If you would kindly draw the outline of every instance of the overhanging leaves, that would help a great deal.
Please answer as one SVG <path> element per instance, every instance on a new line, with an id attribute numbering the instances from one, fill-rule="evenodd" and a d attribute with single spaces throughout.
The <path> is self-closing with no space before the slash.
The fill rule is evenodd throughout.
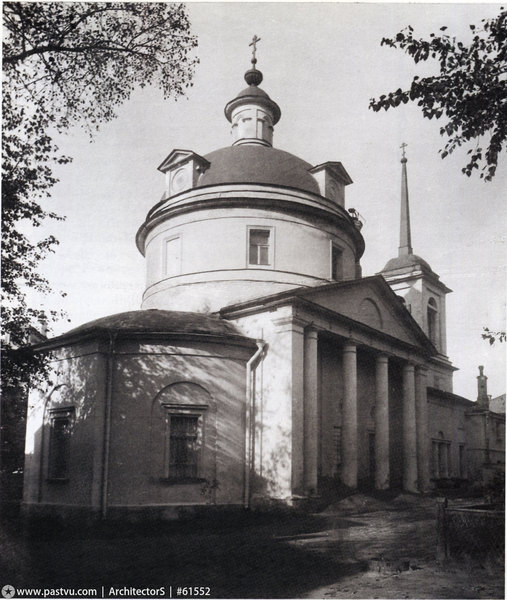
<path id="1" fill-rule="evenodd" d="M 502 9 L 500 15 L 494 19 L 482 21 L 482 29 L 469 25 L 474 36 L 470 44 L 466 45 L 445 33 L 447 27 L 442 27 L 440 35 L 431 34 L 429 40 L 415 39 L 411 25 L 392 38 L 382 38 L 381 45 L 402 49 L 417 63 L 431 59 L 438 62 L 439 74 L 424 78 L 414 77 L 409 89 L 400 89 L 370 101 L 370 108 L 376 111 L 392 108 L 411 101 L 417 103 L 426 119 L 446 119 L 445 124 L 440 127 L 440 134 L 447 138 L 444 148 L 438 151 L 443 159 L 458 147 L 474 142 L 475 146 L 469 150 L 469 159 L 462 172 L 469 177 L 475 169 L 480 170 L 480 177 L 488 181 L 494 177 L 500 153 L 505 143 L 507 131 L 507 13 Z"/>

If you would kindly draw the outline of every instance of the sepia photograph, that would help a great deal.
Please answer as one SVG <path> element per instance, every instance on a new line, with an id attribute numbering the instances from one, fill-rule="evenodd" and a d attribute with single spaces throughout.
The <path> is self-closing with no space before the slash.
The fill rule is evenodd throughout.
<path id="1" fill-rule="evenodd" d="M 328 599 L 505 598 L 505 499 L 507 10 L 495 3 L 290 2 L 85 2 L 61 1 L 2 2 L 2 300 L 0 450 L 0 598 L 315 598 Z"/>

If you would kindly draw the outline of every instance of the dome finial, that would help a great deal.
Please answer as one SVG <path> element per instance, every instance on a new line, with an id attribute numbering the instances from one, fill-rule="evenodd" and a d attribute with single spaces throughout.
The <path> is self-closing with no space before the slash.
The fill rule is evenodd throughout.
<path id="1" fill-rule="evenodd" d="M 406 156 L 405 149 L 407 146 L 407 145 L 404 141 L 400 147 L 402 150 L 402 157 L 401 161 L 402 163 L 406 163 L 407 161 Z"/>
<path id="2" fill-rule="evenodd" d="M 257 43 L 262 39 L 254 35 L 252 41 L 249 45 L 253 47 L 252 50 L 252 57 L 251 61 L 252 65 L 252 68 L 246 72 L 244 78 L 248 85 L 252 85 L 257 86 L 261 83 L 263 79 L 263 75 L 260 71 L 256 69 L 256 65 L 257 61 L 256 57 Z"/>

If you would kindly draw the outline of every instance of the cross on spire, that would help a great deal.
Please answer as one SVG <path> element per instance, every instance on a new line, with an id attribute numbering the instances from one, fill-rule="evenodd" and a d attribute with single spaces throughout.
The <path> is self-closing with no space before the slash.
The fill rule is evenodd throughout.
<path id="1" fill-rule="evenodd" d="M 254 35 L 252 39 L 252 41 L 249 45 L 249 46 L 253 46 L 252 53 L 252 59 L 251 61 L 254 66 L 257 61 L 256 57 L 256 53 L 257 47 L 256 48 L 257 43 L 262 39 L 256 36 L 258 35 Z"/>
<path id="2" fill-rule="evenodd" d="M 403 142 L 401 146 L 400 147 L 402 150 L 402 158 L 405 158 L 405 148 L 409 145 L 404 142 Z"/>

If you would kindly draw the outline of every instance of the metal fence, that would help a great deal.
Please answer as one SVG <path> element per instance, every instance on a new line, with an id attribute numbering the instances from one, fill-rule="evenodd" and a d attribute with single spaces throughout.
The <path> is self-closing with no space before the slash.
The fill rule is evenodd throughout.
<path id="1" fill-rule="evenodd" d="M 465 556 L 481 558 L 486 556 L 503 561 L 505 546 L 505 512 L 487 508 L 471 507 L 449 507 L 446 500 L 439 500 L 438 504 L 437 527 L 437 558 L 461 557 Z"/>

